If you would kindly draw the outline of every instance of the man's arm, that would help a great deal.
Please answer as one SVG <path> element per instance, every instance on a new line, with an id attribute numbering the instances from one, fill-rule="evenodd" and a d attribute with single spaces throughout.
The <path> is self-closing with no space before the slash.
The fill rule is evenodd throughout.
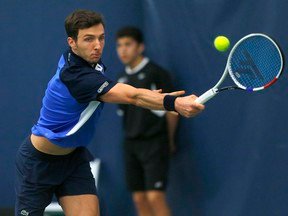
<path id="1" fill-rule="evenodd" d="M 165 95 L 157 92 L 146 89 L 136 88 L 126 84 L 118 83 L 113 87 L 106 93 L 100 96 L 99 99 L 104 102 L 113 103 L 119 103 L 130 104 L 149 109 L 158 110 L 164 110 L 163 102 Z M 188 95 L 190 96 L 180 97 L 176 98 L 175 103 L 175 110 L 181 115 L 185 117 L 192 117 L 196 115 L 204 109 L 204 105 L 194 102 L 197 97 L 194 95 Z M 170 93 L 170 95 L 179 96 L 184 94 L 184 91 L 180 91 L 176 92 Z"/>
<path id="2" fill-rule="evenodd" d="M 167 126 L 168 134 L 169 148 L 171 153 L 175 153 L 176 149 L 175 140 L 175 135 L 178 124 L 179 118 L 179 116 L 173 113 L 169 112 L 166 113 Z"/>

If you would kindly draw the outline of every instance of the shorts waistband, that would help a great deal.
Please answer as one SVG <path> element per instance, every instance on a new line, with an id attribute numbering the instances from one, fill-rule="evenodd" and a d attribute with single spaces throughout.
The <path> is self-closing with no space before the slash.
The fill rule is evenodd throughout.
<path id="1" fill-rule="evenodd" d="M 47 154 L 36 149 L 33 145 L 31 141 L 30 136 L 28 136 L 23 143 L 21 147 L 21 148 L 26 149 L 27 149 L 32 155 L 45 160 L 61 160 L 72 157 L 75 153 L 75 152 L 80 151 L 82 147 L 77 148 L 72 152 L 68 154 L 64 155 L 55 155 Z"/>

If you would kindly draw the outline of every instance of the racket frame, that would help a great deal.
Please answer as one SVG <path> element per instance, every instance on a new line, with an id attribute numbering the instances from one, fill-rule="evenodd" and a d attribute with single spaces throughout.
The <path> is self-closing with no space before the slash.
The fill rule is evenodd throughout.
<path id="1" fill-rule="evenodd" d="M 221 77 L 214 87 L 213 87 L 204 93 L 194 101 L 198 103 L 204 104 L 219 93 L 221 91 L 225 90 L 240 89 L 250 91 L 258 91 L 267 88 L 277 81 L 282 72 L 284 63 L 283 60 L 283 56 L 281 51 L 276 42 L 266 35 L 261 33 L 254 33 L 247 35 L 242 38 L 234 45 L 229 54 L 226 65 L 225 69 Z M 281 66 L 277 75 L 274 79 L 265 85 L 260 87 L 251 89 L 247 88 L 238 82 L 233 73 L 230 64 L 231 58 L 235 50 L 242 41 L 248 38 L 255 36 L 262 36 L 270 40 L 274 45 L 277 49 L 280 56 L 281 62 Z M 236 86 L 230 86 L 219 89 L 219 87 L 223 82 L 228 74 L 229 74 Z"/>
<path id="2" fill-rule="evenodd" d="M 247 35 L 240 39 L 233 47 L 229 54 L 226 67 L 228 71 L 230 76 L 235 84 L 240 88 L 244 90 L 251 91 L 258 91 L 267 88 L 277 81 L 277 80 L 281 74 L 281 73 L 283 69 L 284 62 L 283 61 L 283 56 L 281 51 L 276 42 L 266 35 L 261 33 L 254 33 Z M 250 89 L 242 85 L 236 78 L 231 69 L 231 65 L 230 65 L 232 54 L 233 54 L 235 50 L 242 41 L 250 37 L 254 37 L 255 36 L 260 36 L 264 37 L 272 42 L 276 48 L 280 56 L 281 62 L 281 66 L 278 72 L 278 73 L 273 80 L 263 86 L 256 88 L 250 88 Z"/>

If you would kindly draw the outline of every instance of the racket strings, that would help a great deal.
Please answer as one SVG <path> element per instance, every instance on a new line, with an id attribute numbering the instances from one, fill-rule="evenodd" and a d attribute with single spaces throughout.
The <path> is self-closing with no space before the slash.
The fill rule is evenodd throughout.
<path id="1" fill-rule="evenodd" d="M 252 36 L 254 37 L 249 37 L 242 41 L 235 49 L 231 56 L 230 61 L 228 64 L 228 68 L 231 76 L 237 85 L 248 90 L 255 90 L 255 88 L 258 90 L 262 89 L 273 80 L 275 79 L 282 68 L 282 57 L 280 52 L 277 46 L 272 41 L 265 37 L 261 36 Z"/>

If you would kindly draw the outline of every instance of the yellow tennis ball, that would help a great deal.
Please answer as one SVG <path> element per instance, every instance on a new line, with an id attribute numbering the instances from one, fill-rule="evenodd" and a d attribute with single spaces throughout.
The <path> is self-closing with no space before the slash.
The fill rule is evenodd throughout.
<path id="1" fill-rule="evenodd" d="M 229 47 L 230 46 L 230 42 L 228 38 L 224 36 L 217 36 L 214 41 L 214 45 L 217 50 L 221 52 L 225 52 Z"/>

